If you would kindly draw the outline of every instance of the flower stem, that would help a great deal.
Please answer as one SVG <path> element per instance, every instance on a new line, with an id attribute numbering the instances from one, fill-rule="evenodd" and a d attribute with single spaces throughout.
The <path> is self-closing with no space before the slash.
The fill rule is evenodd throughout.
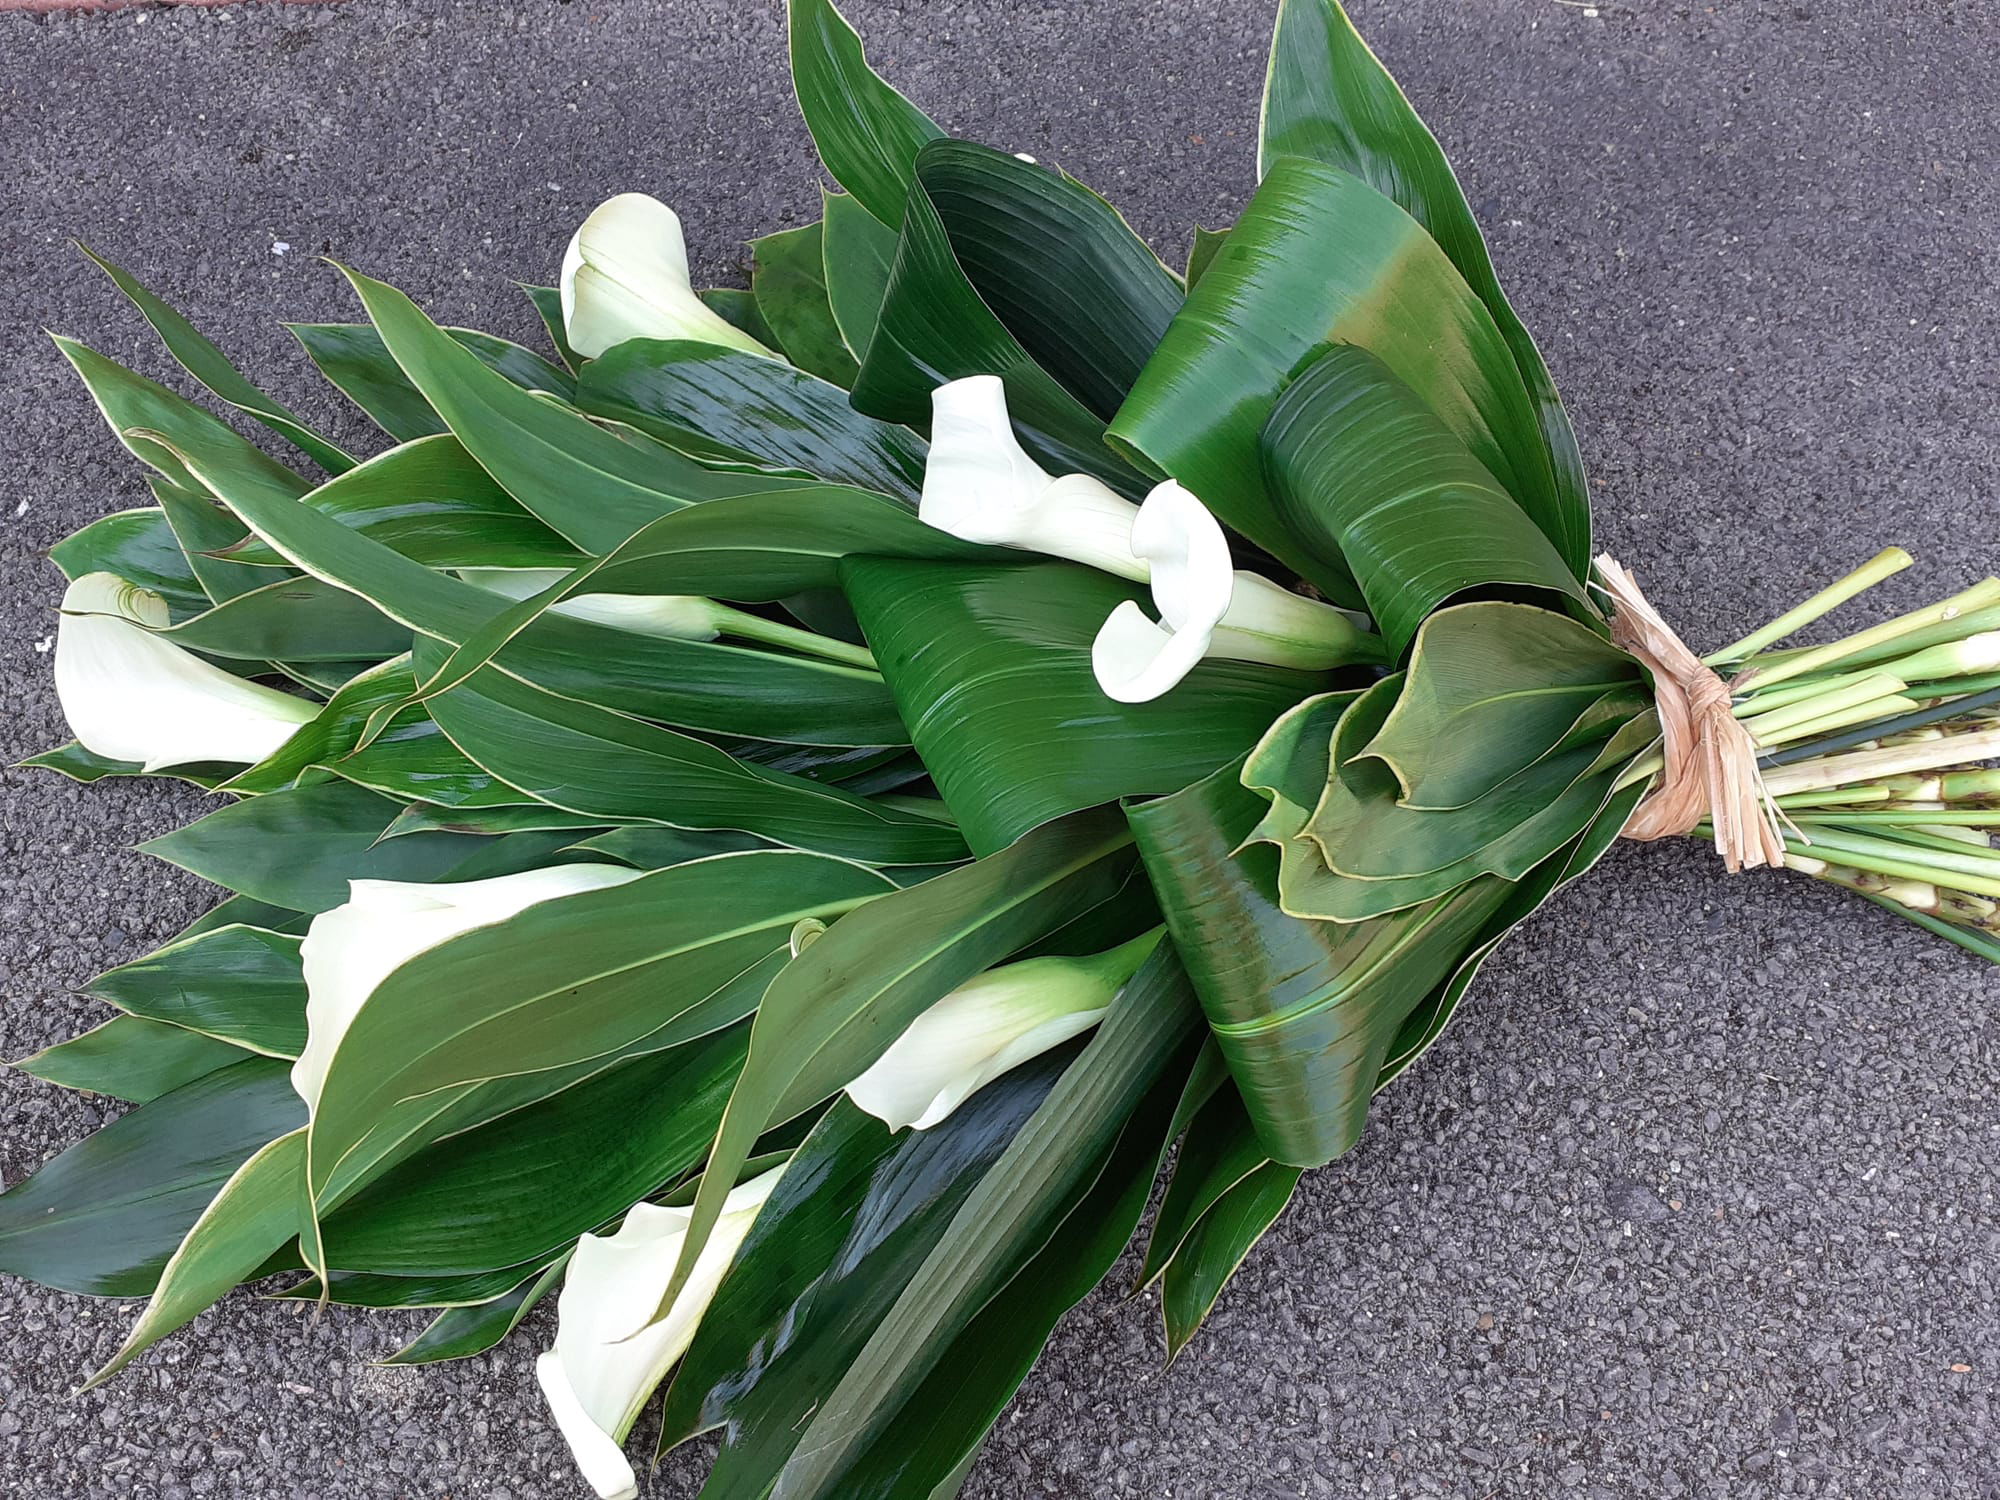
<path id="1" fill-rule="evenodd" d="M 877 664 L 868 648 L 788 625 L 724 605 L 716 605 L 714 619 L 720 634 L 777 646 L 843 664 L 873 670 Z"/>
<path id="2" fill-rule="evenodd" d="M 1826 615 L 1843 603 L 1913 564 L 1910 554 L 1898 547 L 1892 547 L 1758 630 L 1702 659 L 1709 666 L 1745 660 Z"/>

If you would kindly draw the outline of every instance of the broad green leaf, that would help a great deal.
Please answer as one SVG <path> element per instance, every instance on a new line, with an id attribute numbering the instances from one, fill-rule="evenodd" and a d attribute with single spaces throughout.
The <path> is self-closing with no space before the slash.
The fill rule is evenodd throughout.
<path id="1" fill-rule="evenodd" d="M 1289 1205 L 1302 1174 L 1300 1168 L 1267 1161 L 1225 1191 L 1194 1225 L 1165 1271 L 1162 1298 L 1169 1360 L 1178 1356 L 1199 1329 L 1223 1289 L 1255 1245 Z"/>
<path id="2" fill-rule="evenodd" d="M 411 1342 L 380 1362 L 386 1365 L 412 1366 L 468 1358 L 494 1348 L 516 1329 L 547 1293 L 558 1286 L 567 1263 L 566 1256 L 527 1278 L 512 1290 L 486 1302 L 445 1309 Z"/>
<path id="3" fill-rule="evenodd" d="M 544 805 L 528 803 L 481 806 L 452 806 L 415 802 L 403 808 L 383 834 L 384 839 L 431 831 L 473 834 L 496 834 L 542 830 L 567 830 L 581 842 L 591 835 L 609 832 L 601 821 Z"/>
<path id="4" fill-rule="evenodd" d="M 1072 177 L 989 147 L 952 139 L 926 147 L 919 160 L 919 177 L 945 228 L 958 263 L 979 296 L 1036 363 L 1105 421 L 1113 417 L 1183 301 L 1184 287 L 1108 202 Z"/>
<path id="5" fill-rule="evenodd" d="M 64 1291 L 101 1296 L 146 1296 L 152 1294 L 169 1259 L 217 1192 L 253 1153 L 302 1125 L 305 1111 L 280 1061 L 255 1057 L 207 1074 L 124 1115 L 59 1155 L 26 1180 L 0 1196 L 0 1269 Z"/>
<path id="6" fill-rule="evenodd" d="M 180 942 L 232 925 L 245 925 L 293 935 L 302 934 L 311 921 L 308 914 L 264 903 L 242 895 L 233 895 L 225 898 L 186 926 L 173 941 Z"/>
<path id="7" fill-rule="evenodd" d="M 1502 293 L 1485 243 L 1460 186 L 1436 140 L 1334 0 L 1283 0 L 1274 34 L 1260 133 L 1260 177 L 1270 163 L 1285 155 L 1307 156 L 1358 175 L 1394 201 L 1426 228 L 1488 310 L 1513 355 L 1552 458 L 1558 529 L 1550 534 L 1559 551 L 1579 575 L 1591 551 L 1588 490 L 1576 438 L 1536 345 Z"/>
<path id="8" fill-rule="evenodd" d="M 716 1222 L 722 1200 L 761 1133 L 831 1096 L 878 1059 L 914 1018 L 953 989 L 1061 925 L 1074 911 L 1112 896 L 1130 868 L 1129 836 L 1114 815 L 1080 815 L 1037 829 L 1006 850 L 876 901 L 842 918 L 781 970 L 759 1007 L 748 1060 L 720 1125 L 665 1309 Z"/>
<path id="9" fill-rule="evenodd" d="M 868 67 L 858 36 L 830 0 L 789 0 L 790 67 L 801 112 L 827 171 L 871 214 L 892 229 L 900 223 L 919 148 L 943 133 L 930 119 Z"/>
<path id="10" fill-rule="evenodd" d="M 337 662 L 356 658 L 385 657 L 408 651 L 410 630 L 355 593 L 313 577 L 274 576 L 261 587 L 237 595 L 202 614 L 158 632 L 163 638 L 202 654 L 248 660 L 284 660 L 302 662 Z"/>
<path id="11" fill-rule="evenodd" d="M 468 1274 L 555 1254 L 700 1161 L 744 1056 L 748 1027 L 739 1025 L 713 1035 L 625 1060 L 497 1119 L 430 1145 L 353 1194 L 320 1227 L 326 1257 L 333 1266 L 400 1275 Z M 655 982 L 678 983 L 684 974 L 662 964 Z"/>
<path id="12" fill-rule="evenodd" d="M 444 433 L 407 442 L 373 458 L 303 497 L 313 508 L 378 541 L 407 558 L 430 567 L 573 567 L 585 559 L 577 549 L 504 492 L 454 438 Z M 235 561 L 284 564 L 284 556 L 254 537 L 229 551 Z"/>
<path id="13" fill-rule="evenodd" d="M 880 316 L 900 236 L 864 208 L 848 193 L 823 193 L 823 268 L 830 308 L 844 342 L 857 361 L 865 357 Z"/>
<path id="14" fill-rule="evenodd" d="M 803 1417 L 845 1369 L 935 1245 L 964 1199 L 1038 1107 L 1080 1045 L 1054 1050 L 996 1080 L 932 1129 L 894 1133 L 842 1097 L 806 1138 L 740 1248 L 668 1392 L 660 1442 L 663 1451 L 705 1430 L 725 1426 L 727 1435 L 704 1490 L 711 1498 L 763 1494 L 791 1452 Z"/>
<path id="15" fill-rule="evenodd" d="M 1120 1244 L 1136 1219 L 1164 1143 L 1164 1130 L 1199 1045 L 1199 1016 L 1180 966 L 1163 945 L 1123 990 L 1085 1051 L 963 1204 L 950 1227 L 861 1353 L 815 1410 L 772 1494 L 792 1499 L 855 1494 L 846 1472 L 887 1429 L 981 1309 L 1050 1238 L 1106 1172 L 1106 1161 L 1129 1122 L 1138 1127 L 1143 1180 L 1135 1193 L 1118 1181 L 1132 1219 L 1114 1223 Z M 955 1468 L 960 1454 L 953 1452 L 933 1484 Z M 1149 1098 L 1157 1118 L 1144 1129 Z M 1101 1228 L 1110 1215 L 1100 1215 L 1091 1228 Z"/>
<path id="16" fill-rule="evenodd" d="M 1315 556 L 1344 556 L 1385 639 L 1400 651 L 1429 612 L 1468 590 L 1527 591 L 1542 601 L 1565 601 L 1581 615 L 1595 617 L 1588 595 L 1548 539 L 1413 388 L 1398 379 L 1382 361 L 1360 347 L 1329 348 L 1290 385 L 1271 411 L 1260 445 L 1271 502 L 1280 518 Z"/>
<path id="17" fill-rule="evenodd" d="M 600 855 L 640 870 L 659 870 L 720 854 L 772 848 L 768 842 L 753 835 L 731 831 L 698 832 L 659 826 L 636 825 L 618 828 L 572 845 L 577 852 Z"/>
<path id="18" fill-rule="evenodd" d="M 257 449 L 224 422 L 157 383 L 127 369 L 77 341 L 57 335 L 54 343 L 80 375 L 110 428 L 124 446 L 175 486 L 198 493 L 202 488 L 180 461 L 160 443 L 131 435 L 137 428 L 179 439 L 193 439 L 232 449 L 238 462 L 254 470 L 273 487 L 296 495 L 310 488 L 304 480 Z"/>
<path id="19" fill-rule="evenodd" d="M 305 991 L 299 953 L 301 938 L 246 925 L 228 925 L 174 941 L 143 958 L 102 973 L 84 991 L 133 1015 L 178 1026 L 251 1051 L 282 1058 L 295 1058 L 305 1043 Z"/>
<path id="20" fill-rule="evenodd" d="M 1198 225 L 1193 226 L 1191 243 L 1184 280 L 1187 287 L 1192 288 L 1213 261 L 1214 257 L 1228 237 L 1229 230 L 1210 230 Z"/>
<path id="21" fill-rule="evenodd" d="M 406 654 L 381 663 L 351 679 L 329 697 L 313 720 L 302 726 L 265 760 L 238 772 L 223 784 L 226 791 L 245 795 L 279 791 L 296 784 L 311 768 L 335 766 L 361 746 L 365 739 L 393 721 L 389 716 L 413 695 L 415 684 Z"/>
<path id="22" fill-rule="evenodd" d="M 193 573 L 213 603 L 222 603 L 292 574 L 229 559 L 221 555 L 244 543 L 249 534 L 243 523 L 201 488 L 189 489 L 157 475 L 148 482 Z M 196 441 L 228 457 L 260 486 L 267 486 L 274 496 L 291 497 L 294 487 L 270 475 L 266 467 L 236 441 L 215 441 L 209 433 L 192 438 L 184 432 L 171 441 L 180 442 Z M 164 459 L 182 467 L 171 449 L 157 442 L 148 445 Z"/>
<path id="23" fill-rule="evenodd" d="M 426 700 L 433 719 L 469 758 L 504 783 L 556 807 L 613 821 L 651 821 L 688 829 L 736 829 L 800 847 L 881 864 L 928 864 L 963 857 L 964 841 L 954 828 L 800 777 L 748 764 L 704 741 L 540 689 L 484 668 L 466 683 Z"/>
<path id="24" fill-rule="evenodd" d="M 305 1131 L 293 1130 L 257 1150 L 231 1175 L 197 1219 L 165 1265 L 147 1307 L 121 1347 L 80 1389 L 85 1392 L 107 1381 L 151 1345 L 189 1323 L 239 1283 L 250 1278 L 295 1235 L 304 1155 Z"/>
<path id="25" fill-rule="evenodd" d="M 369 324 L 286 324 L 322 375 L 400 444 L 447 432 L 447 425 L 427 399 L 403 373 L 378 332 Z M 494 336 L 469 329 L 448 328 L 444 331 L 486 366 L 526 391 L 544 390 L 568 399 L 574 392 L 574 378 L 531 351 Z"/>
<path id="26" fill-rule="evenodd" d="M 736 288 L 709 288 L 699 294 L 702 302 L 731 324 L 769 348 L 778 348 L 778 336 L 765 319 L 751 290 Z"/>
<path id="27" fill-rule="evenodd" d="M 354 458 L 329 440 L 311 430 L 291 409 L 261 391 L 236 368 L 215 344 L 199 332 L 184 316 L 115 264 L 78 241 L 78 248 L 106 273 L 148 321 L 174 358 L 213 394 L 280 435 L 329 473 L 340 473 L 354 465 Z"/>
<path id="28" fill-rule="evenodd" d="M 227 764 L 191 764 L 147 772 L 141 763 L 116 761 L 91 752 L 74 740 L 20 760 L 17 765 L 53 771 L 75 781 L 88 784 L 109 777 L 153 776 L 184 781 L 204 789 L 212 789 L 229 777 L 235 767 Z"/>
<path id="29" fill-rule="evenodd" d="M 1182 1140 L 1172 1177 L 1155 1218 L 1135 1289 L 1144 1288 L 1163 1274 L 1210 1208 L 1232 1189 L 1270 1162 L 1236 1088 L 1218 1088 L 1190 1123 Z"/>
<path id="30" fill-rule="evenodd" d="M 532 302 L 545 329 L 564 366 L 573 373 L 583 362 L 569 344 L 562 311 L 560 288 L 519 283 L 521 289 Z"/>
<path id="31" fill-rule="evenodd" d="M 826 920 L 894 890 L 881 875 L 846 861 L 788 850 L 725 855 L 540 904 L 506 922 L 474 931 L 422 953 L 382 981 L 344 1033 L 326 1071 L 311 1134 L 311 1183 L 322 1204 L 344 1158 L 358 1149 L 393 1105 L 496 1077 L 554 1070 L 600 1058 L 658 1034 L 741 974 L 785 948 L 793 927 L 808 916 Z M 705 1031 L 739 1018 L 757 1003 L 754 993 L 735 1015 L 706 1019 Z"/>
<path id="32" fill-rule="evenodd" d="M 1354 602 L 1340 560 L 1293 535 L 1263 478 L 1258 437 L 1286 386 L 1324 345 L 1350 344 L 1371 352 L 1420 398 L 1533 519 L 1559 534 L 1548 455 L 1512 357 L 1486 310 L 1418 222 L 1355 176 L 1308 160 L 1286 157 L 1273 165 L 1184 305 L 1111 427 L 1112 442 L 1139 454 L 1192 490 L 1223 520 L 1345 602 Z"/>
<path id="33" fill-rule="evenodd" d="M 249 798 L 139 846 L 142 850 L 226 888 L 305 913 L 324 911 L 347 900 L 349 881 L 363 878 L 428 882 L 482 878 L 547 863 L 565 841 L 560 833 L 529 833 L 487 838 L 440 833 L 380 840 L 401 804 L 347 781 L 335 780 Z"/>
<path id="34" fill-rule="evenodd" d="M 107 571 L 162 596 L 175 620 L 205 611 L 211 604 L 163 511 L 155 506 L 117 512 L 94 521 L 57 543 L 50 551 L 50 556 L 69 581 L 93 572 Z"/>
<path id="35" fill-rule="evenodd" d="M 1104 421 L 1042 366 L 981 296 L 957 255 L 951 235 L 928 186 L 931 161 L 947 170 L 957 161 L 949 141 L 925 149 L 902 223 L 901 239 L 877 326 L 851 394 L 854 407 L 877 417 L 928 431 L 933 389 L 943 382 L 974 375 L 994 375 L 1004 380 L 1011 420 L 1024 447 L 1052 473 L 1090 472 L 1128 495 L 1143 491 L 1146 481 L 1106 446 Z"/>
<path id="36" fill-rule="evenodd" d="M 484 364 L 423 314 L 407 296 L 387 285 L 350 271 L 348 276 L 391 354 L 473 457 L 520 503 L 587 553 L 603 554 L 661 515 L 697 501 L 785 487 L 788 482 L 772 476 L 745 476 L 713 472 L 659 445 L 635 443 L 599 427 L 572 408 L 526 391 Z"/>
<path id="37" fill-rule="evenodd" d="M 171 1092 L 196 1079 L 251 1057 L 248 1050 L 173 1024 L 122 1014 L 68 1041 L 50 1047 L 12 1064 L 24 1072 L 59 1086 L 95 1093 L 133 1103 L 143 1103 Z"/>
<path id="38" fill-rule="evenodd" d="M 699 459 L 758 463 L 915 501 L 921 489 L 927 445 L 910 429 L 866 416 L 849 405 L 846 390 L 815 375 L 774 360 L 715 345 L 684 341 L 639 339 L 623 343 L 587 365 L 579 382 L 578 403 L 585 411 L 630 425 Z"/>
<path id="39" fill-rule="evenodd" d="M 796 367 L 844 390 L 850 385 L 859 366 L 843 340 L 830 305 L 822 242 L 822 224 L 814 223 L 752 240 L 753 264 L 752 289 L 757 305 L 778 346 Z"/>
<path id="40" fill-rule="evenodd" d="M 1172 693 L 1149 703 L 1122 704 L 1105 697 L 1092 672 L 1091 641 L 1120 601 L 1144 598 L 1143 590 L 1091 569 L 1055 562 L 983 566 L 926 564 L 860 558 L 843 567 L 845 583 L 919 752 L 975 852 L 991 852 L 1054 816 L 1132 796 L 1176 790 L 1244 752 L 1279 713 L 1326 683 L 1322 676 L 1226 660 L 1204 661 Z"/>

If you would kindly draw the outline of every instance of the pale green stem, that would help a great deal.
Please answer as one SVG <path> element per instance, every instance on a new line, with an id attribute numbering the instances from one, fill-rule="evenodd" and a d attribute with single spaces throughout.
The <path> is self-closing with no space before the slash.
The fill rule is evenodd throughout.
<path id="1" fill-rule="evenodd" d="M 1834 712 L 1786 727 L 1772 734 L 1757 734 L 1756 739 L 1761 748 L 1772 749 L 1858 726 L 1875 723 L 1915 711 L 1918 706 L 1917 700 L 1902 695 L 1886 694 Z"/>
<path id="2" fill-rule="evenodd" d="M 1845 686 L 1820 694 L 1814 694 L 1745 718 L 1744 727 L 1760 745 L 1768 746 L 1778 742 L 1776 736 L 1795 726 L 1813 723 L 1840 713 L 1857 705 L 1900 694 L 1905 685 L 1902 680 L 1883 674 L 1869 674 Z"/>
<path id="3" fill-rule="evenodd" d="M 865 647 L 790 626 L 718 603 L 713 616 L 716 628 L 720 634 L 782 647 L 831 661 L 872 670 L 876 664 L 871 652 Z"/>
<path id="4" fill-rule="evenodd" d="M 1913 564 L 1910 554 L 1893 546 L 1760 629 L 1702 659 L 1709 666 L 1743 660 L 1811 624 L 1849 600 Z"/>
<path id="5" fill-rule="evenodd" d="M 1907 745 L 1821 757 L 1767 770 L 1763 778 L 1768 793 L 1777 796 L 1978 761 L 2000 754 L 2000 729 Z"/>
<path id="6" fill-rule="evenodd" d="M 1865 667 L 1902 654 L 1961 640 L 1973 635 L 2000 628 L 2000 605 L 1969 611 L 1943 622 L 1914 631 L 1870 649 L 1855 653 L 1846 659 L 1850 667 Z M 1792 650 L 1764 653 L 1763 665 L 1776 666 L 1818 648 L 1797 648 Z"/>
<path id="7" fill-rule="evenodd" d="M 1888 642 L 1957 618 L 1969 611 L 2000 602 L 2000 579 L 1989 578 L 1950 598 L 1833 643 L 1809 650 L 1776 664 L 1749 668 L 1738 680 L 1738 689 L 1764 688 L 1817 671 Z"/>

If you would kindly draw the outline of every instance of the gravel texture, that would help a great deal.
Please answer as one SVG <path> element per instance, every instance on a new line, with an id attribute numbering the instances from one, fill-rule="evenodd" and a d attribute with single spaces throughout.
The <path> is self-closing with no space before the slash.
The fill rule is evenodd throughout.
<path id="1" fill-rule="evenodd" d="M 1492 966 L 1460 1025 L 1382 1105 L 1364 1145 L 1308 1182 L 1181 1362 L 1163 1373 L 1155 1310 L 1104 1290 L 1062 1326 L 966 1489 L 974 1497 L 1923 1497 L 2000 1496 L 1995 1188 L 2000 1136 L 1991 971 L 1862 904 L 1780 877 L 1726 881 L 1698 848 L 1625 848 L 1533 922 Z M 1569 396 L 1596 482 L 1602 536 L 1694 641 L 1721 641 L 1893 540 L 1927 561 L 1882 593 L 1908 607 L 1995 569 L 1990 497 L 2000 466 L 2000 11 L 1966 0 L 1734 0 L 1727 4 L 1368 0 L 1357 17 L 1458 162 L 1516 300 Z M 535 324 L 509 279 L 548 279 L 572 225 L 603 196 L 637 186 L 679 205 L 701 270 L 740 283 L 743 239 L 816 213 L 814 162 L 789 98 L 776 0 L 350 0 L 346 5 L 0 16 L 0 659 L 8 760 L 62 738 L 44 650 L 59 583 L 42 550 L 86 518 L 143 500 L 140 481 L 37 328 L 60 328 L 159 375 L 165 356 L 66 238 L 82 234 L 148 278 L 307 416 L 360 435 L 311 381 L 276 321 L 352 315 L 327 253 L 402 285 L 443 318 L 528 337 Z M 0 1492 L 51 1497 L 557 1497 L 580 1491 L 531 1383 L 543 1322 L 489 1358 L 420 1372 L 374 1368 L 416 1319 L 326 1317 L 240 1295 L 89 1398 L 66 1392 L 118 1343 L 129 1310 L 0 1282 Z M 1269 0 L 855 3 L 877 63 L 951 128 L 1061 164 L 1107 192 L 1172 257 L 1190 219 L 1227 223 L 1249 186 Z M 198 813 L 192 793 L 5 773 L 0 1053 L 18 1057 L 99 1019 L 72 987 L 178 930 L 212 893 L 128 847 Z M 102 1107 L 12 1074 L 0 1079 L 0 1169 L 11 1184 L 103 1119 Z M 648 1493 L 692 1495 L 699 1455 L 670 1460 Z"/>

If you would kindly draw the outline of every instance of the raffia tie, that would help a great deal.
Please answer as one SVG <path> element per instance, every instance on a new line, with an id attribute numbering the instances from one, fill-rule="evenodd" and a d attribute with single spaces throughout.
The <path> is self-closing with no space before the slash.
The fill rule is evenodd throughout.
<path id="1" fill-rule="evenodd" d="M 1730 872 L 1783 864 L 1782 816 L 1763 785 L 1754 740 L 1733 713 L 1730 687 L 1694 654 L 1644 597 L 1632 575 L 1607 555 L 1595 559 L 1599 586 L 1612 602 L 1611 638 L 1651 670 L 1663 739 L 1663 767 L 1658 785 L 1640 802 L 1621 836 L 1642 841 L 1689 834 L 1706 818 L 1713 826 L 1715 847 Z"/>

